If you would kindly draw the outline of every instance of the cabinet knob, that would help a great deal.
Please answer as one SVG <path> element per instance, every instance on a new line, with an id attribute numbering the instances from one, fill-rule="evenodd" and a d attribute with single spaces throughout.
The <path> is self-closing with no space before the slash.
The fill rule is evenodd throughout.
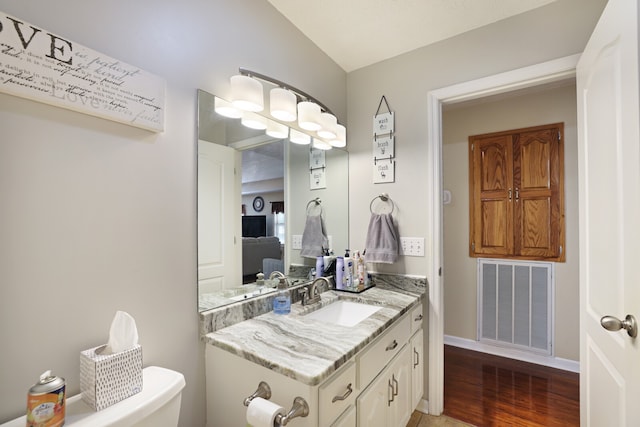
<path id="1" fill-rule="evenodd" d="M 398 343 L 394 338 L 393 342 L 386 347 L 386 351 L 390 351 L 396 349 L 398 345 Z"/>

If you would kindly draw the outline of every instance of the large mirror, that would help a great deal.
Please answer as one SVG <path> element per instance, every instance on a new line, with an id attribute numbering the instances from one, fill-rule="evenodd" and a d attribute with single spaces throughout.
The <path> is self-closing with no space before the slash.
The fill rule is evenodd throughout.
<path id="1" fill-rule="evenodd" d="M 215 112 L 215 95 L 199 89 L 198 96 L 198 288 L 200 312 L 272 291 L 272 282 L 263 287 L 256 284 L 256 273 L 280 270 L 294 280 L 306 279 L 306 273 L 316 264 L 314 259 L 301 257 L 299 243 L 304 230 L 307 214 L 316 214 L 321 210 L 330 247 L 336 255 L 342 255 L 348 244 L 348 153 L 343 148 L 324 151 L 324 183 L 321 188 L 311 189 L 311 146 L 294 144 L 285 139 L 277 139 L 267 136 L 264 131 L 253 130 L 242 125 L 239 119 L 223 117 Z M 225 278 L 219 278 L 220 266 L 233 272 Z M 219 244 L 224 234 L 231 235 L 227 246 Z"/>

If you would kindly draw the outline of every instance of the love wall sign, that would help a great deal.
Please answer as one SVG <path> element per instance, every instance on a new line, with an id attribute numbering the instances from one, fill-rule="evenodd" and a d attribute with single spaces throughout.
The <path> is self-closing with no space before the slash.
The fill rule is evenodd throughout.
<path id="1" fill-rule="evenodd" d="M 133 66 L 114 59 L 4 13 L 0 12 L 0 92 L 29 99 L 157 132 L 164 131 L 165 80 Z"/>

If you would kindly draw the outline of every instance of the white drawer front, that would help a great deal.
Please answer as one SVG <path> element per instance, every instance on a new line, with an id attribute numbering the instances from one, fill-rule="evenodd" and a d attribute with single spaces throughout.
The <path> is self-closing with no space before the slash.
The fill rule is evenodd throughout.
<path id="1" fill-rule="evenodd" d="M 419 329 L 423 326 L 423 309 L 422 302 L 416 306 L 410 311 L 411 325 L 411 334 L 415 333 Z"/>
<path id="2" fill-rule="evenodd" d="M 356 366 L 355 362 L 351 361 L 346 364 L 344 369 L 322 385 L 319 390 L 319 425 L 324 426 L 328 426 L 351 405 L 354 404 L 357 393 L 356 388 Z"/>
<path id="3" fill-rule="evenodd" d="M 408 340 L 410 336 L 411 328 L 409 316 L 404 316 L 395 326 L 394 325 L 358 356 L 358 387 L 364 389 L 378 374 L 387 364 L 401 349 Z"/>

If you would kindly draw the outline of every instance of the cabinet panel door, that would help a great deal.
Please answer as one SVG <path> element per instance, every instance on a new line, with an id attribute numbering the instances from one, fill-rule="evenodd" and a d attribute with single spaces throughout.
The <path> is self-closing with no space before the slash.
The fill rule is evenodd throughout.
<path id="1" fill-rule="evenodd" d="M 561 194 L 563 182 L 562 171 L 559 162 L 564 157 L 562 152 L 563 146 L 559 138 L 561 130 L 559 126 L 521 132 L 517 137 L 514 144 L 514 204 L 515 253 L 521 256 L 549 258 L 560 256 L 560 241 L 563 232 L 561 215 L 563 211 Z"/>
<path id="2" fill-rule="evenodd" d="M 393 388 L 394 400 L 389 407 L 390 411 L 390 426 L 406 426 L 410 418 L 413 409 L 411 396 L 412 388 L 412 367 L 410 346 L 406 345 L 390 366 L 390 374 Z"/>
<path id="3" fill-rule="evenodd" d="M 511 184 L 513 180 L 512 143 L 510 135 L 472 139 L 470 146 L 470 160 L 473 172 L 470 176 L 470 184 L 472 201 L 470 205 L 471 215 L 474 220 L 471 225 L 471 246 L 470 250 L 472 254 L 493 255 L 507 255 L 513 253 L 513 218 L 511 198 L 512 194 Z"/>
<path id="4" fill-rule="evenodd" d="M 418 405 L 423 396 L 424 392 L 424 347 L 423 330 L 421 329 L 415 334 L 411 340 L 412 362 L 412 381 L 411 406 L 414 410 Z"/>
<path id="5" fill-rule="evenodd" d="M 358 398 L 357 403 L 357 421 L 359 427 L 385 427 L 396 424 L 388 424 L 388 417 L 390 405 L 392 405 L 393 391 L 390 375 L 387 375 L 387 370 L 384 370 Z"/>

